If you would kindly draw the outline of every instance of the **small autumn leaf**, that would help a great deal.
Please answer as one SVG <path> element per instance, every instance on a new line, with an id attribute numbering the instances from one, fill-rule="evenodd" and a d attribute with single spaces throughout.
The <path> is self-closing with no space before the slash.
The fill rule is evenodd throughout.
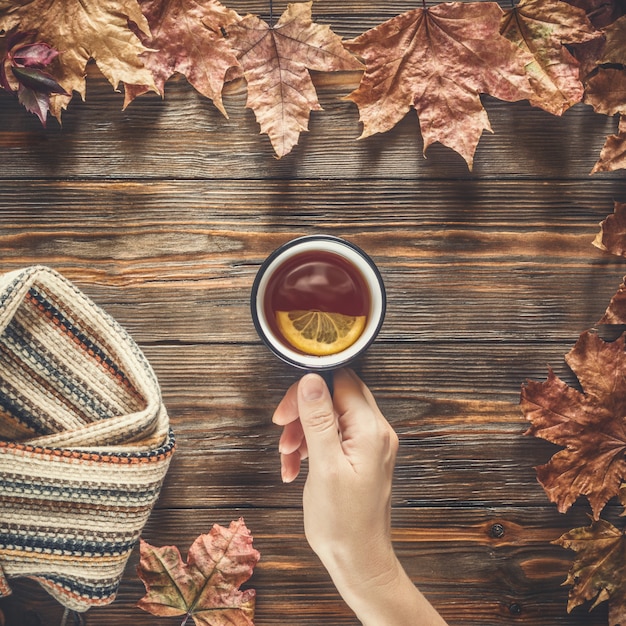
<path id="1" fill-rule="evenodd" d="M 568 612 L 585 602 L 596 599 L 591 609 L 608 599 L 609 605 L 609 623 L 613 625 L 626 624 L 626 587 L 624 583 L 626 579 L 626 539 L 623 531 L 604 520 L 594 521 L 589 527 L 576 528 L 563 535 L 553 543 L 576 552 L 577 556 L 572 565 L 565 584 L 571 586 L 567 608 Z"/>
<path id="2" fill-rule="evenodd" d="M 597 247 L 616 255 L 626 257 L 626 203 L 614 202 L 614 213 L 601 222 L 601 229 L 592 243 Z"/>
<path id="3" fill-rule="evenodd" d="M 252 588 L 241 592 L 238 588 L 250 578 L 260 555 L 252 546 L 252 537 L 242 518 L 229 524 L 228 528 L 215 524 L 208 534 L 200 535 L 190 547 L 186 563 L 183 563 L 179 550 L 174 546 L 154 547 L 141 539 L 140 546 L 140 561 L 137 571 L 146 588 L 146 595 L 137 603 L 140 608 L 156 616 L 185 616 L 184 625 L 190 616 L 197 626 L 253 626 L 255 592 Z"/>
<path id="4" fill-rule="evenodd" d="M 500 34 L 499 30 L 503 12 L 495 2 L 451 2 L 424 9 L 416 9 L 394 17 L 344 45 L 365 61 L 366 70 L 359 87 L 347 97 L 357 104 L 363 124 L 362 138 L 393 128 L 412 107 L 417 111 L 425 150 L 433 143 L 439 142 L 459 152 L 472 170 L 474 153 L 483 131 L 492 129 L 479 95 L 485 93 L 507 101 L 530 99 L 533 95 L 524 67 L 533 61 L 531 57 Z"/>
<path id="5" fill-rule="evenodd" d="M 594 518 L 598 518 L 607 501 L 618 493 L 621 483 L 626 477 L 626 354 L 624 350 L 624 335 L 612 342 L 605 341 L 589 330 L 581 334 L 575 346 L 564 358 L 578 379 L 584 391 L 570 387 L 550 370 L 546 382 L 529 381 L 522 389 L 520 407 L 531 425 L 526 433 L 546 440 L 563 447 L 546 464 L 536 468 L 537 478 L 551 501 L 555 502 L 560 512 L 565 513 L 579 496 L 586 496 L 591 504 Z"/>
<path id="6" fill-rule="evenodd" d="M 152 89 L 156 89 L 151 72 L 144 67 L 138 55 L 146 49 L 128 26 L 128 20 L 135 22 L 147 35 L 149 27 L 136 0 L 101 0 L 87 3 L 81 0 L 20 0 L 4 15 L 0 15 L 0 30 L 19 24 L 20 30 L 36 32 L 38 38 L 61 51 L 59 82 L 70 94 L 75 91 L 85 98 L 85 74 L 87 62 L 93 58 L 103 74 L 116 89 L 120 83 L 149 85 Z M 55 95 L 54 112 L 57 118 L 72 96 Z"/>
<path id="7" fill-rule="evenodd" d="M 229 42 L 235 51 L 243 69 L 248 88 L 247 107 L 253 110 L 262 132 L 268 135 L 278 158 L 288 154 L 297 143 L 301 132 L 307 131 L 310 111 L 321 109 L 309 70 L 325 72 L 359 70 L 363 67 L 343 46 L 341 40 L 328 26 L 315 24 L 312 20 L 311 13 L 312 2 L 290 4 L 275 25 L 271 26 L 256 16 L 248 15 L 228 30 Z"/>
<path id="8" fill-rule="evenodd" d="M 579 77 L 579 64 L 564 45 L 589 42 L 602 36 L 594 28 L 583 10 L 569 5 L 560 0 L 523 0 L 513 8 L 505 12 L 502 22 L 501 32 L 505 37 L 524 50 L 532 57 L 533 62 L 527 65 L 528 76 L 534 95 L 530 99 L 530 103 L 555 115 L 559 115 L 582 99 L 584 89 Z"/>
<path id="9" fill-rule="evenodd" d="M 197 91 L 211 100 L 224 116 L 228 117 L 222 102 L 222 91 L 227 75 L 230 81 L 242 73 L 236 57 L 222 33 L 222 28 L 226 33 L 230 26 L 241 18 L 236 12 L 223 6 L 218 0 L 140 0 L 141 7 L 150 27 L 151 35 L 147 35 L 138 28 L 133 29 L 148 50 L 140 55 L 145 65 L 152 73 L 159 93 L 163 96 L 165 83 L 176 72 L 182 74 Z M 127 85 L 125 91 L 125 107 L 137 96 L 149 90 L 148 86 Z"/>
<path id="10" fill-rule="evenodd" d="M 55 94 L 68 95 L 63 88 L 47 70 L 49 65 L 55 61 L 60 53 L 45 42 L 38 41 L 34 42 L 29 41 L 31 33 L 11 32 L 5 39 L 4 49 L 0 54 L 0 87 L 17 94 L 19 102 L 30 112 L 36 114 L 45 128 L 50 107 L 50 95 Z"/>

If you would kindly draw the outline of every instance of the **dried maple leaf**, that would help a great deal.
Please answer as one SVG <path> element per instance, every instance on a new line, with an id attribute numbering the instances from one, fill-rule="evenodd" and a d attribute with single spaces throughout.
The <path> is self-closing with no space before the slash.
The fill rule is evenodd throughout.
<path id="1" fill-rule="evenodd" d="M 228 117 L 222 102 L 222 90 L 227 76 L 231 80 L 240 75 L 241 71 L 238 61 L 222 32 L 227 31 L 231 24 L 241 19 L 235 11 L 228 9 L 216 0 L 139 0 L 151 31 L 150 37 L 136 27 L 135 32 L 149 50 L 140 54 L 144 64 L 152 73 L 159 92 L 163 96 L 166 81 L 176 72 L 182 74 L 197 91 L 211 99 L 223 115 Z M 128 85 L 125 90 L 125 107 L 137 96 L 149 90 L 148 86 Z"/>
<path id="2" fill-rule="evenodd" d="M 34 31 L 39 38 L 60 51 L 60 74 L 56 77 L 67 92 L 77 91 L 84 99 L 85 95 L 85 70 L 87 62 L 93 58 L 103 74 L 116 89 L 121 81 L 128 84 L 145 84 L 156 90 L 151 73 L 144 66 L 138 55 L 146 49 L 128 26 L 128 20 L 136 22 L 144 33 L 149 34 L 149 27 L 136 0 L 101 0 L 87 3 L 81 0 L 14 0 L 6 14 L 0 16 L 0 29 L 7 29 L 19 24 L 20 31 Z M 54 108 L 57 118 L 71 96 L 55 96 Z"/>
<path id="3" fill-rule="evenodd" d="M 190 616 L 198 626 L 251 626 L 254 614 L 255 590 L 240 591 L 239 586 L 249 579 L 260 555 L 252 546 L 252 537 L 242 518 L 229 524 L 228 528 L 215 524 L 208 534 L 200 535 L 190 547 L 186 564 L 182 561 L 180 553 L 175 546 L 154 547 L 142 540 L 140 546 L 140 561 L 137 573 L 144 583 L 147 593 L 137 604 L 142 609 L 156 616 L 185 616 L 184 624 Z"/>
<path id="4" fill-rule="evenodd" d="M 524 67 L 533 59 L 499 33 L 503 12 L 495 2 L 451 2 L 424 9 L 417 9 L 404 13 L 345 43 L 346 47 L 365 60 L 366 70 L 358 88 L 347 97 L 358 105 L 363 128 L 362 137 L 389 130 L 399 122 L 412 107 L 417 111 L 425 150 L 434 142 L 439 142 L 459 152 L 472 170 L 474 154 L 483 130 L 492 130 L 487 115 L 481 103 L 480 94 L 486 93 L 507 101 L 530 99 L 533 95 Z"/>
<path id="5" fill-rule="evenodd" d="M 626 325 L 626 276 L 618 290 L 611 300 L 602 318 L 599 320 L 598 325 Z"/>
<path id="6" fill-rule="evenodd" d="M 548 463 L 536 468 L 537 476 L 550 500 L 556 503 L 559 511 L 565 513 L 580 495 L 588 497 L 596 520 L 609 499 L 618 493 L 622 480 L 626 478 L 626 381 L 626 354 L 624 350 L 624 336 L 613 342 L 604 341 L 595 333 L 586 330 L 580 337 L 573 349 L 566 355 L 565 360 L 579 380 L 583 391 L 570 387 L 550 370 L 546 382 L 529 381 L 522 389 L 520 407 L 531 425 L 527 433 L 564 447 L 552 457 Z"/>
<path id="7" fill-rule="evenodd" d="M 607 136 L 606 141 L 601 151 L 599 160 L 596 163 L 591 171 L 592 174 L 601 171 L 614 171 L 618 169 L 626 169 L 626 118 L 621 114 L 617 134 Z"/>
<path id="8" fill-rule="evenodd" d="M 592 243 L 597 247 L 616 255 L 626 257 L 626 204 L 614 202 L 614 213 L 601 222 L 601 229 Z"/>
<path id="9" fill-rule="evenodd" d="M 612 23 L 626 12 L 626 6 L 622 0 L 565 0 L 569 4 L 575 6 L 584 10 L 592 23 L 598 29 L 605 27 Z"/>
<path id="10" fill-rule="evenodd" d="M 344 48 L 340 37 L 333 33 L 329 26 L 312 23 L 311 12 L 312 2 L 290 4 L 275 25 L 271 26 L 256 16 L 248 15 L 228 29 L 229 41 L 241 62 L 248 88 L 247 107 L 253 110 L 262 132 L 268 135 L 278 158 L 288 154 L 297 143 L 301 132 L 308 130 L 308 122 L 311 111 L 321 109 L 309 70 L 329 72 L 356 70 L 362 69 L 362 65 Z"/>
<path id="11" fill-rule="evenodd" d="M 587 80 L 584 99 L 585 103 L 591 105 L 597 113 L 612 116 L 620 113 L 620 120 L 617 134 L 608 136 L 601 152 L 599 159 L 590 172 L 594 173 L 600 171 L 611 171 L 626 168 L 626 124 L 623 119 L 626 114 L 626 71 L 618 68 L 607 67 L 598 69 L 596 73 Z"/>
<path id="12" fill-rule="evenodd" d="M 573 586 L 569 593 L 568 612 L 587 601 L 595 599 L 591 609 L 604 601 L 609 600 L 609 624 L 617 626 L 626 623 L 626 539 L 623 531 L 604 520 L 599 520 L 586 527 L 576 528 L 561 536 L 554 543 L 578 553 L 571 567 L 565 584 Z"/>
<path id="13" fill-rule="evenodd" d="M 527 52 L 533 58 L 533 62 L 527 65 L 528 78 L 534 94 L 529 103 L 558 116 L 582 99 L 584 89 L 579 77 L 579 64 L 563 45 L 589 42 L 602 36 L 594 28 L 583 10 L 569 5 L 559 0 L 523 0 L 516 6 L 506 12 L 502 21 L 501 34 Z"/>
<path id="14" fill-rule="evenodd" d="M 626 15 L 616 20 L 603 29 L 606 40 L 602 56 L 598 61 L 599 64 L 608 64 L 613 63 L 626 65 Z"/>

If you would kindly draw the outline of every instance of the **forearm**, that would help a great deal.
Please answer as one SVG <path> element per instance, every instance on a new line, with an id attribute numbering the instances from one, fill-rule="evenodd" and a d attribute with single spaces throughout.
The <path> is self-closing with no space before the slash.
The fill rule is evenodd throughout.
<path id="1" fill-rule="evenodd" d="M 366 580 L 357 580 L 358 576 L 353 573 L 346 574 L 344 569 L 331 566 L 329 570 L 339 592 L 364 626 L 446 626 L 446 623 L 430 603 L 414 585 L 397 559 L 394 554 L 388 566 L 379 574 Z"/>

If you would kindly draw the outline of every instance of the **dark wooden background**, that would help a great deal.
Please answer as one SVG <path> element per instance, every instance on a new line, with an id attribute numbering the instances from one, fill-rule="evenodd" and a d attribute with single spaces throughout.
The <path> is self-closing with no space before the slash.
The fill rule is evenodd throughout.
<path id="1" fill-rule="evenodd" d="M 175 544 L 184 552 L 198 534 L 243 515 L 263 556 L 249 584 L 258 590 L 256 625 L 356 625 L 304 538 L 301 511 L 302 478 L 287 487 L 281 483 L 277 450 L 278 429 L 269 422 L 274 407 L 298 373 L 276 361 L 259 342 L 249 316 L 249 290 L 260 263 L 276 246 L 297 235 L 320 232 L 343 236 L 363 247 L 380 265 L 388 290 L 388 315 L 379 339 L 357 367 L 400 436 L 393 518 L 397 551 L 413 579 L 453 626 L 598 626 L 607 624 L 606 605 L 566 612 L 568 588 L 562 586 L 573 554 L 550 543 L 568 529 L 588 523 L 588 503 L 580 501 L 565 515 L 559 514 L 536 481 L 534 466 L 548 461 L 555 448 L 523 434 L 527 426 L 518 407 L 521 384 L 527 379 L 544 380 L 549 365 L 573 384 L 562 358 L 580 334 L 599 319 L 626 272 L 626 263 L 591 246 L 599 224 L 626 195 L 624 172 L 589 175 L 606 137 L 618 123 L 579 103 L 559 119 L 523 103 L 510 104 L 483 97 L 494 131 L 480 140 L 473 172 L 449 149 L 434 145 L 423 159 L 418 121 L 412 112 L 393 131 L 361 141 L 357 107 L 342 98 L 358 85 L 359 73 L 313 76 L 324 111 L 313 113 L 309 130 L 291 154 L 278 161 L 245 104 L 245 82 L 230 83 L 225 92 L 226 119 L 179 76 L 167 83 L 165 100 L 146 94 L 122 112 L 123 98 L 90 65 L 86 102 L 74 99 L 59 126 L 53 119 L 46 130 L 8 94 L 0 92 L 0 272 L 42 262 L 67 276 L 130 331 L 156 369 L 179 444 L 160 499 L 143 535 L 154 545 Z M 404 1 L 364 2 L 316 0 L 313 17 L 347 39 L 417 4 Z M 178 624 L 181 620 L 151 617 L 134 606 L 143 593 L 134 552 L 115 603 L 86 613 L 87 626 Z M 35 583 L 15 582 L 13 596 L 0 602 L 9 626 L 59 625 L 62 611 Z M 267 2 L 229 2 L 236 11 L 268 15 Z M 618 524 L 619 507 L 611 502 L 604 515 Z M 274 3 L 277 14 L 287 3 Z"/>

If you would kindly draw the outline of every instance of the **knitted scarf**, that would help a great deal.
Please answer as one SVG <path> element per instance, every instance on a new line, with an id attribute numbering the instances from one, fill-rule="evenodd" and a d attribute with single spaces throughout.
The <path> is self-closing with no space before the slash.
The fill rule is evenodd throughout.
<path id="1" fill-rule="evenodd" d="M 157 498 L 174 449 L 174 441 L 156 377 L 144 355 L 126 331 L 67 280 L 48 267 L 34 266 L 0 276 L 0 597 L 11 592 L 8 581 L 19 576 L 35 579 L 65 607 L 77 611 L 113 602 L 126 563 Z"/>

